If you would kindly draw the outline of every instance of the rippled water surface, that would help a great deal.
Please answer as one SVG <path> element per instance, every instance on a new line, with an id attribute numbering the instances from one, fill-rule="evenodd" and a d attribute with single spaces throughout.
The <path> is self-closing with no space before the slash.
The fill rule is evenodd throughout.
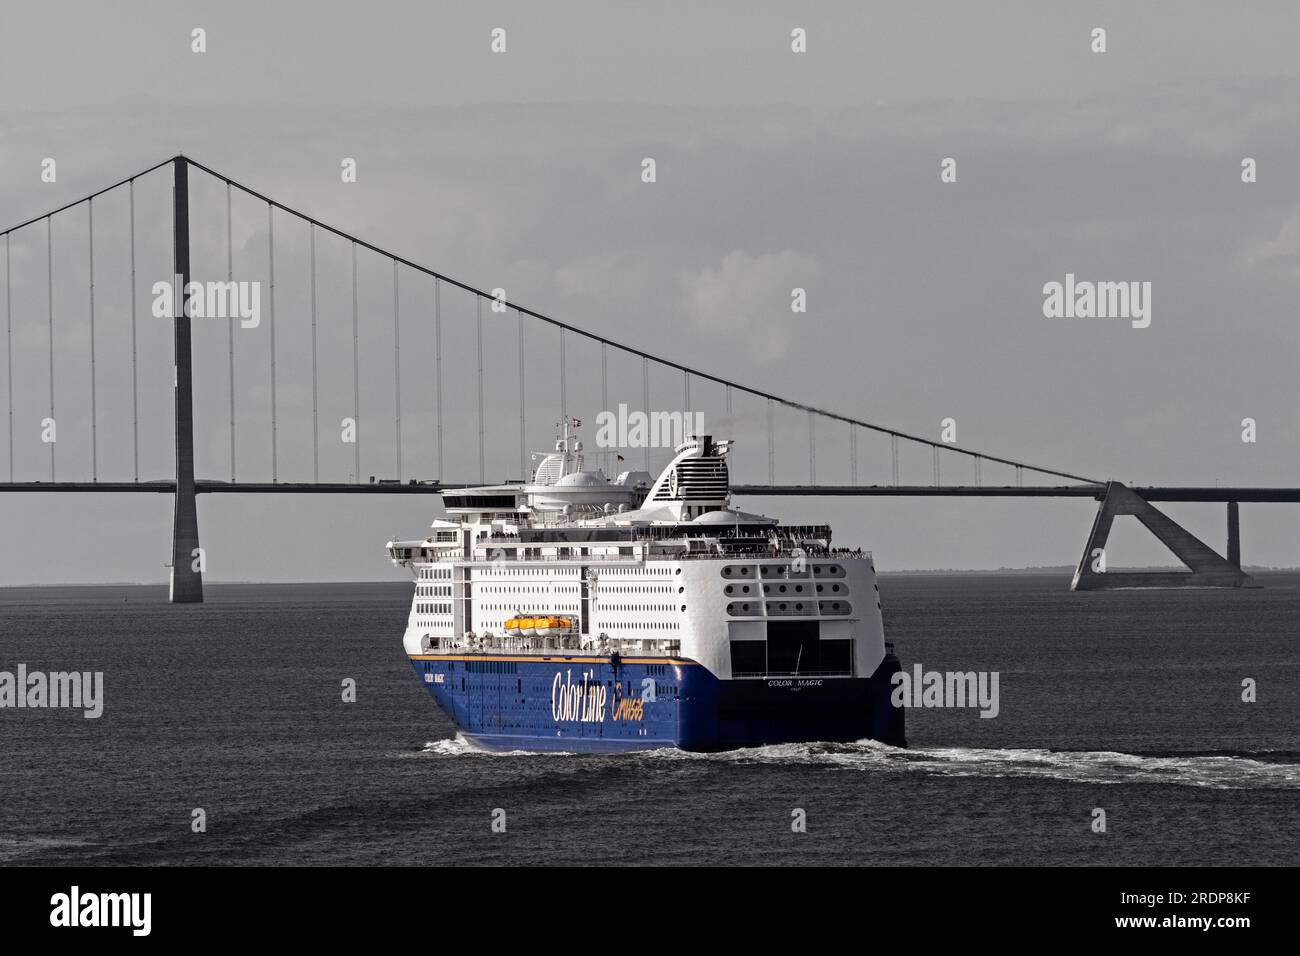
<path id="1" fill-rule="evenodd" d="M 982 720 L 976 710 L 912 710 L 907 751 L 870 743 L 785 745 L 706 755 L 661 751 L 633 755 L 485 754 L 463 743 L 411 672 L 399 646 L 411 585 L 210 585 L 203 607 L 171 607 L 159 588 L 0 589 L 0 669 L 104 671 L 106 711 L 97 721 L 66 711 L 0 710 L 0 862 L 441 864 L 450 862 L 749 863 L 1300 863 L 1300 576 L 1263 574 L 1264 590 L 1070 594 L 1061 576 L 884 576 L 885 626 L 906 668 L 998 671 L 1000 715 Z M 341 702 L 341 681 L 356 680 L 357 703 Z M 191 832 L 193 809 L 206 811 L 207 833 Z M 1247 677 L 1257 685 L 1257 703 L 1240 700 Z M 1106 833 L 1092 832 L 1095 808 L 1106 810 Z M 794 811 L 806 814 L 807 833 L 791 832 Z M 496 808 L 505 811 L 506 833 L 490 829 Z"/>

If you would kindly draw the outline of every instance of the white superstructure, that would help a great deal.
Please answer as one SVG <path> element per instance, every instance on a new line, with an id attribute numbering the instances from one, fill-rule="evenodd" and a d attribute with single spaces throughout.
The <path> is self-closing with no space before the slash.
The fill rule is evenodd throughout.
<path id="1" fill-rule="evenodd" d="M 542 456 L 531 481 L 442 492 L 448 520 L 437 520 L 424 540 L 389 542 L 393 563 L 412 569 L 417 586 L 403 641 L 409 655 L 447 653 L 517 654 L 545 652 L 567 655 L 651 654 L 695 660 L 721 679 L 759 678 L 785 674 L 867 678 L 873 675 L 885 654 L 878 590 L 869 552 L 830 548 L 830 528 L 781 525 L 777 519 L 732 508 L 726 460 L 731 443 L 702 436 L 686 439 L 659 477 L 631 470 L 612 477 L 584 467 L 582 447 L 565 422 L 554 453 Z"/>

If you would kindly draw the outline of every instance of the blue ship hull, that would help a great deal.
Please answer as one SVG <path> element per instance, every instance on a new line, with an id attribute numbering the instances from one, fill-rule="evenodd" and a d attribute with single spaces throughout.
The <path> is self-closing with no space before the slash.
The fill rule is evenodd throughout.
<path id="1" fill-rule="evenodd" d="M 871 678 L 777 676 L 723 681 L 692 660 L 675 658 L 454 655 L 413 655 L 413 667 L 432 695 L 468 740 L 483 748 L 498 751 L 620 752 L 671 747 L 694 751 L 716 751 L 790 742 L 876 740 L 895 746 L 906 746 L 903 709 L 892 706 L 890 676 L 900 668 L 897 658 L 888 654 Z"/>

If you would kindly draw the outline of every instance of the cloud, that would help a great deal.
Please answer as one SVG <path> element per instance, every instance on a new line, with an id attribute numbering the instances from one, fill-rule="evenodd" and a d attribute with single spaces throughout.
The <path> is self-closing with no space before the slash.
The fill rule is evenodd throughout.
<path id="1" fill-rule="evenodd" d="M 791 341 L 795 316 L 790 309 L 792 288 L 801 287 L 821 273 L 820 265 L 815 258 L 788 249 L 780 252 L 753 256 L 739 249 L 729 253 L 717 268 L 707 266 L 697 274 L 683 273 L 682 280 L 685 313 L 699 331 L 743 345 L 756 361 L 770 361 L 784 354 Z"/>
<path id="2" fill-rule="evenodd" d="M 652 283 L 654 276 L 644 257 L 618 253 L 607 253 L 574 260 L 555 266 L 554 285 L 561 298 L 586 297 L 590 298 L 627 296 L 629 290 L 642 290 Z"/>
<path id="3" fill-rule="evenodd" d="M 1242 255 L 1242 261 L 1246 267 L 1290 278 L 1300 277 L 1300 210 L 1293 213 L 1282 223 L 1275 238 L 1253 240 L 1247 245 Z"/>

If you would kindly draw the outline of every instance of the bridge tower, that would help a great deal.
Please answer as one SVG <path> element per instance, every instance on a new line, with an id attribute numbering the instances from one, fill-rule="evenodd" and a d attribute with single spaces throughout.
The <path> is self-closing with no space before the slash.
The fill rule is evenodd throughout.
<path id="1" fill-rule="evenodd" d="M 199 603 L 203 602 L 202 555 L 199 543 L 194 466 L 191 328 L 187 296 L 184 291 L 190 276 L 188 160 L 179 155 L 173 159 L 174 185 L 174 272 L 180 287 L 174 291 L 182 305 L 174 319 L 175 421 L 175 490 L 171 570 L 169 595 L 171 603 Z"/>
<path id="2" fill-rule="evenodd" d="M 1107 482 L 1092 529 L 1071 585 L 1071 590 L 1106 590 L 1110 589 L 1199 587 L 1230 588 L 1256 587 L 1254 579 L 1242 570 L 1240 562 L 1239 522 L 1237 501 L 1228 502 L 1228 557 L 1223 557 L 1132 490 L 1118 481 Z M 1189 571 L 1105 571 L 1105 547 L 1115 516 L 1134 516 L 1187 567 Z"/>

